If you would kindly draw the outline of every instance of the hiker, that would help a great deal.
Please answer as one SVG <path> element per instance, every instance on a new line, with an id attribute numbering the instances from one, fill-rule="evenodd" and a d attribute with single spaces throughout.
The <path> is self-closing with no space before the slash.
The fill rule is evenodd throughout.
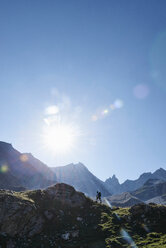
<path id="1" fill-rule="evenodd" d="M 97 191 L 96 197 L 96 201 L 97 203 L 99 199 L 100 203 L 102 203 L 101 196 L 101 192 Z"/>
<path id="2" fill-rule="evenodd" d="M 101 192 L 98 192 L 98 198 L 100 202 L 101 203 L 102 203 L 101 196 Z"/>
<path id="3" fill-rule="evenodd" d="M 97 190 L 96 199 L 96 203 L 98 200 L 98 194 L 99 192 Z"/>

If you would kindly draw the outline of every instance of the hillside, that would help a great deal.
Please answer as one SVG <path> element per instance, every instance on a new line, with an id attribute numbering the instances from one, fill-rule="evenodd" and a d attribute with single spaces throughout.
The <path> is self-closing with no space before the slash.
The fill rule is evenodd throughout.
<path id="1" fill-rule="evenodd" d="M 57 181 L 69 184 L 76 188 L 77 190 L 83 192 L 88 195 L 94 197 L 96 196 L 96 192 L 97 190 L 101 192 L 103 196 L 111 195 L 111 193 L 105 187 L 103 182 L 92 174 L 82 163 L 77 163 L 79 164 L 70 164 L 65 166 L 57 167 L 52 168 L 52 169 L 56 175 Z"/>
<path id="2" fill-rule="evenodd" d="M 108 195 L 107 199 L 112 206 L 123 207 L 129 207 L 139 203 L 143 203 L 141 202 L 143 201 L 134 196 L 130 193 L 129 192 L 125 192 L 120 194 L 109 196 Z"/>
<path id="3" fill-rule="evenodd" d="M 21 153 L 15 149 L 13 147 L 11 144 L 4 142 L 0 142 L 0 169 L 1 173 L 0 180 L 0 188 L 3 189 L 11 189 L 16 190 L 16 188 L 19 189 L 23 190 L 23 188 L 33 189 L 38 188 L 43 188 L 48 186 L 56 182 L 56 178 L 54 174 L 52 173 L 51 169 L 41 162 L 33 157 L 32 155 Z"/>
<path id="4" fill-rule="evenodd" d="M 16 248 L 79 248 L 104 248 L 138 247 L 166 247 L 166 207 L 163 206 L 139 204 L 129 208 L 114 208 L 112 209 L 107 206 L 96 203 L 89 199 L 82 193 L 78 192 L 71 186 L 64 184 L 57 184 L 44 190 L 38 190 L 19 192 L 0 190 L 0 246 L 3 248 L 9 247 Z"/>

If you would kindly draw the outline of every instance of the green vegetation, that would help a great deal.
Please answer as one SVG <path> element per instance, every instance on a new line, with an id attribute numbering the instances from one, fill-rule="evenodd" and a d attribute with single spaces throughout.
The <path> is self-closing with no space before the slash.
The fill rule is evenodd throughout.
<path id="1" fill-rule="evenodd" d="M 139 214 L 140 209 L 138 209 L 138 214 L 133 214 L 130 208 L 115 208 L 109 211 L 111 213 L 102 213 L 101 223 L 100 225 L 102 228 L 103 232 L 107 233 L 106 244 L 107 248 L 133 247 L 133 248 L 137 247 L 158 248 L 158 247 L 162 248 L 166 248 L 166 229 L 163 225 L 163 219 L 166 213 L 166 208 L 163 206 L 158 206 L 154 204 L 150 206 L 149 211 Z M 160 217 L 159 219 L 158 214 Z M 160 230 L 160 232 L 157 231 Z"/>

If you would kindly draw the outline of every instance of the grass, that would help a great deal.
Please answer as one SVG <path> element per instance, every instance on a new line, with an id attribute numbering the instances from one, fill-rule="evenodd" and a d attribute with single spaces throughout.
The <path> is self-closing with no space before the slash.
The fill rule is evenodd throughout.
<path id="1" fill-rule="evenodd" d="M 148 229 L 143 221 L 139 220 L 133 220 L 132 222 L 132 217 L 129 208 L 115 208 L 111 210 L 110 209 L 110 213 L 102 213 L 101 222 L 100 227 L 101 225 L 102 231 L 107 233 L 106 243 L 106 247 L 109 248 L 134 247 L 133 248 L 137 247 L 156 248 L 166 248 L 166 230 L 164 227 L 163 232 L 159 232 L 150 230 L 151 228 Z M 156 211 L 159 211 L 157 205 L 153 205 L 154 209 L 156 208 Z M 156 219 L 156 223 L 160 220 Z"/>

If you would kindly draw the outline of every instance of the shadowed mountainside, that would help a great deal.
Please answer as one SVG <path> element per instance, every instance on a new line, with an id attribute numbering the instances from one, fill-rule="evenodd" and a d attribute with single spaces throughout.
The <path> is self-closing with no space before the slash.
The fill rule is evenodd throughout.
<path id="1" fill-rule="evenodd" d="M 0 189 L 4 189 L 23 190 L 23 188 L 33 189 L 34 188 L 41 188 L 46 187 L 54 183 L 55 183 L 56 176 L 52 173 L 51 169 L 41 162 L 30 155 L 21 153 L 13 148 L 11 144 L 3 142 L 0 142 L 0 172 L 1 170 L 0 177 Z M 50 174 L 47 172 L 50 171 Z"/>

